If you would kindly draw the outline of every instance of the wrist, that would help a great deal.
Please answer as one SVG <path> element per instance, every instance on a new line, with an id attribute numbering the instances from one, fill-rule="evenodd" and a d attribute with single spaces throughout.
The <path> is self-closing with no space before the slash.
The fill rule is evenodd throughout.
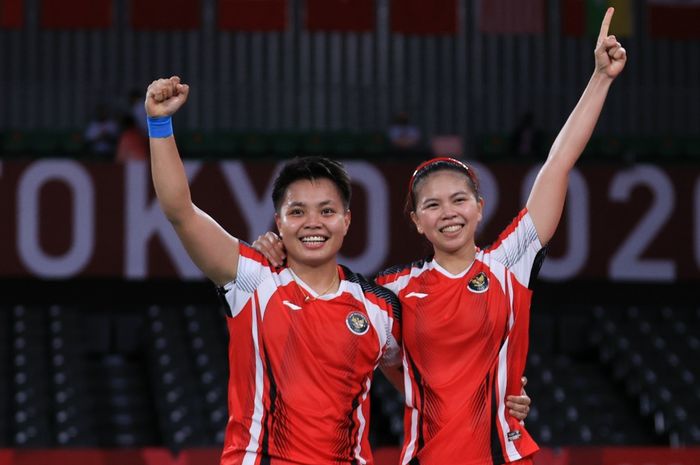
<path id="1" fill-rule="evenodd" d="M 149 137 L 154 138 L 165 138 L 169 137 L 173 135 L 172 121 L 172 117 L 169 115 L 165 116 L 158 116 L 154 117 L 150 116 L 147 117 L 147 123 L 148 127 Z"/>
<path id="2" fill-rule="evenodd" d="M 610 76 L 603 70 L 596 69 L 591 77 L 590 82 L 597 86 L 609 86 L 614 79 Z"/>

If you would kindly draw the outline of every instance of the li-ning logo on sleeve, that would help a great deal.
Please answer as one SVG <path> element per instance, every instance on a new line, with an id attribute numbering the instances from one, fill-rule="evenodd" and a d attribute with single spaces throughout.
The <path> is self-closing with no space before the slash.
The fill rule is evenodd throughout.
<path id="1" fill-rule="evenodd" d="M 352 311 L 354 312 L 349 313 L 346 319 L 346 324 L 350 331 L 358 335 L 363 335 L 368 332 L 369 327 L 369 323 L 365 315 L 356 311 Z"/>
<path id="2" fill-rule="evenodd" d="M 521 438 L 522 436 L 521 432 L 517 430 L 513 431 L 511 431 L 507 433 L 507 437 L 508 441 L 515 441 Z"/>
<path id="3" fill-rule="evenodd" d="M 484 272 L 480 272 L 473 278 L 469 281 L 467 286 L 470 291 L 477 293 L 483 293 L 488 289 L 489 285 L 489 281 L 487 276 Z"/>

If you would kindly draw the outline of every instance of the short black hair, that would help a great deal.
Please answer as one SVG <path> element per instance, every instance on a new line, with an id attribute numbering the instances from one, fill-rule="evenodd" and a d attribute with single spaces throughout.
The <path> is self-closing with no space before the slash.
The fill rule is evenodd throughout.
<path id="1" fill-rule="evenodd" d="M 339 162 L 324 157 L 311 156 L 307 157 L 297 157 L 286 163 L 274 182 L 272 194 L 272 199 L 275 210 L 279 212 L 283 198 L 288 187 L 297 180 L 307 180 L 328 179 L 335 185 L 338 190 L 342 200 L 344 208 L 348 211 L 351 199 L 351 189 L 350 178 L 344 166 Z"/>

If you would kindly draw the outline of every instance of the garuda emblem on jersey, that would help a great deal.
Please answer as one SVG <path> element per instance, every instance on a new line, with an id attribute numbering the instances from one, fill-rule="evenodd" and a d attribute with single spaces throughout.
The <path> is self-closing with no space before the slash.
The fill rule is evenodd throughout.
<path id="1" fill-rule="evenodd" d="M 489 281 L 487 276 L 484 272 L 480 272 L 473 278 L 469 281 L 467 286 L 470 291 L 477 293 L 483 293 L 488 289 L 489 285 Z"/>
<path id="2" fill-rule="evenodd" d="M 347 315 L 346 322 L 347 326 L 353 334 L 361 335 L 365 334 L 369 329 L 369 324 L 368 320 L 364 314 L 354 311 Z"/>

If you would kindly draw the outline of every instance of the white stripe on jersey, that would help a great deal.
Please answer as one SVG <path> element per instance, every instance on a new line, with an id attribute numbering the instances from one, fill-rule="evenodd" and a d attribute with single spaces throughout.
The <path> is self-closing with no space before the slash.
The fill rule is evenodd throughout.
<path id="1" fill-rule="evenodd" d="M 391 291 L 398 296 L 400 291 L 404 289 L 408 284 L 411 279 L 418 276 L 427 271 L 433 268 L 433 261 L 425 262 L 422 267 L 418 268 L 413 266 L 410 267 L 410 272 L 394 281 L 382 285 Z"/>
<path id="2" fill-rule="evenodd" d="M 495 249 L 486 251 L 492 255 L 491 259 L 501 263 L 507 267 L 515 276 L 518 281 L 524 286 L 528 286 L 532 269 L 536 254 L 542 249 L 542 245 L 539 240 L 535 226 L 531 218 L 529 213 L 526 213 L 517 224 L 512 232 L 505 237 L 499 245 Z"/>
<path id="3" fill-rule="evenodd" d="M 406 448 L 406 451 L 401 465 L 406 465 L 412 458 L 414 454 L 417 437 L 418 411 L 413 401 L 412 384 L 409 373 L 408 362 L 404 351 L 403 361 L 404 377 L 405 400 L 408 407 L 411 408 L 411 415 L 410 440 Z"/>
<path id="4" fill-rule="evenodd" d="M 230 310 L 230 317 L 236 317 L 241 312 L 253 294 L 246 291 L 237 286 L 236 281 L 234 280 L 224 285 L 223 287 L 225 291 L 224 297 Z"/>
<path id="5" fill-rule="evenodd" d="M 355 458 L 358 460 L 361 465 L 366 465 L 367 462 L 365 458 L 362 457 L 362 439 L 366 424 L 362 411 L 362 406 L 363 406 L 371 387 L 371 381 L 368 376 L 365 383 L 365 389 L 362 395 L 362 400 L 357 408 L 357 415 L 359 423 L 358 433 L 357 438 L 357 444 L 354 450 L 355 454 Z"/>
<path id="6" fill-rule="evenodd" d="M 279 274 L 270 272 L 270 278 L 264 279 L 260 282 L 257 290 L 261 311 L 261 319 L 263 318 L 269 301 L 273 294 L 278 291 L 279 288 L 288 285 L 293 279 L 289 269 L 284 268 Z"/>
<path id="7" fill-rule="evenodd" d="M 237 277 L 236 275 L 235 283 L 237 287 L 251 294 L 255 291 L 260 282 L 264 277 L 262 273 L 263 270 L 268 270 L 260 262 L 242 255 L 239 255 Z"/>
<path id="8" fill-rule="evenodd" d="M 240 300 L 235 299 L 234 294 L 242 291 L 238 291 L 235 287 L 235 281 L 230 281 L 223 286 L 224 292 L 223 296 L 230 310 L 231 317 L 234 317 L 238 315 L 244 306 L 245 305 L 241 305 L 235 306 L 235 302 Z"/>
<path id="9" fill-rule="evenodd" d="M 506 294 L 506 282 L 507 270 L 505 266 L 501 263 L 495 260 L 487 258 L 488 253 L 483 254 L 479 252 L 477 259 L 484 262 L 487 266 L 488 269 L 498 282 L 500 286 L 503 293 Z"/>
<path id="10" fill-rule="evenodd" d="M 513 275 L 508 275 L 507 280 L 508 287 L 509 305 L 510 309 L 509 313 L 508 326 L 509 335 L 514 325 L 514 310 L 513 312 L 514 304 L 513 300 L 514 298 L 514 294 L 512 278 L 510 277 Z"/>
<path id="11" fill-rule="evenodd" d="M 260 303 L 260 311 L 261 319 L 264 315 L 270 298 L 281 287 L 288 285 L 293 279 L 289 269 L 285 268 L 279 273 L 275 273 L 266 266 L 255 260 L 243 256 L 239 256 L 239 267 L 236 279 L 224 285 L 225 292 L 225 298 L 231 310 L 231 317 L 237 316 L 257 291 L 258 298 Z M 232 288 L 234 292 L 229 292 Z"/>
<path id="12" fill-rule="evenodd" d="M 252 299 L 251 304 L 252 334 L 255 351 L 255 387 L 254 410 L 251 423 L 249 430 L 250 438 L 242 465 L 254 465 L 258 456 L 258 449 L 260 445 L 260 435 L 262 428 L 262 418 L 264 409 L 263 400 L 263 389 L 264 385 L 262 360 L 260 352 L 258 337 L 257 310 L 255 299 Z"/>
<path id="13" fill-rule="evenodd" d="M 367 311 L 371 324 L 374 327 L 379 339 L 379 358 L 383 352 L 385 347 L 390 341 L 391 331 L 393 322 L 393 318 L 389 315 L 389 311 L 384 310 L 372 302 L 366 297 L 364 292 L 359 284 L 348 282 L 347 290 L 363 305 Z M 395 338 L 391 338 L 394 342 L 396 344 Z"/>
<path id="14" fill-rule="evenodd" d="M 225 292 L 225 298 L 231 311 L 231 317 L 237 316 L 245 306 L 255 291 L 257 287 L 264 278 L 265 267 L 255 260 L 239 255 L 238 268 L 236 279 L 224 285 Z"/>
<path id="15" fill-rule="evenodd" d="M 505 401 L 508 372 L 507 355 L 510 336 L 508 336 L 505 341 L 499 352 L 498 383 L 498 406 L 497 413 L 499 422 L 501 426 L 505 447 L 506 445 L 506 453 L 510 461 L 518 460 L 522 458 L 512 441 L 508 440 L 508 433 L 510 432 L 509 425 L 505 417 Z M 513 294 L 512 281 L 509 274 L 506 279 L 508 288 L 507 293 L 509 300 L 508 333 L 509 335 L 514 324 L 513 301 Z"/>

